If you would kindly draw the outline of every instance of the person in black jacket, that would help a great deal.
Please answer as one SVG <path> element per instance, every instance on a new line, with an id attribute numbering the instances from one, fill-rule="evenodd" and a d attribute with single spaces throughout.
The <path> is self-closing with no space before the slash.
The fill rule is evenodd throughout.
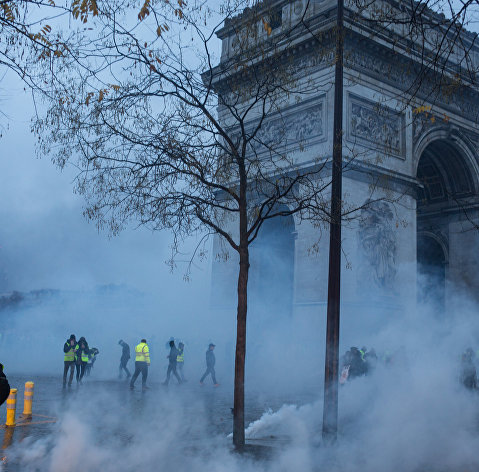
<path id="1" fill-rule="evenodd" d="M 179 352 L 175 345 L 174 340 L 169 341 L 170 351 L 168 356 L 169 362 L 167 373 L 167 377 L 163 385 L 168 385 L 170 378 L 172 371 L 177 379 L 180 385 L 182 381 L 177 372 L 177 357 L 179 354 Z"/>
<path id="2" fill-rule="evenodd" d="M 207 368 L 205 372 L 200 381 L 200 384 L 203 385 L 203 380 L 207 377 L 210 373 L 212 378 L 215 387 L 219 386 L 216 379 L 214 365 L 215 367 L 215 356 L 213 352 L 215 345 L 211 343 L 210 342 L 208 350 L 206 352 L 206 362 Z"/>
<path id="3" fill-rule="evenodd" d="M 6 377 L 6 376 L 3 371 L 3 364 L 0 363 L 0 406 L 5 402 L 9 395 L 10 391 L 10 386 Z"/>
<path id="4" fill-rule="evenodd" d="M 127 364 L 130 358 L 130 348 L 128 344 L 122 340 L 120 340 L 118 344 L 122 346 L 122 353 L 120 361 L 119 372 L 119 376 L 120 380 L 122 377 L 123 369 L 126 373 L 127 377 L 127 379 L 131 377 L 131 375 L 127 367 Z"/>
<path id="5" fill-rule="evenodd" d="M 89 357 L 89 349 L 88 344 L 85 338 L 81 337 L 78 342 L 78 348 L 76 352 L 76 379 L 77 383 L 81 383 L 85 373 L 86 367 L 88 363 Z"/>
<path id="6" fill-rule="evenodd" d="M 75 365 L 75 360 L 76 352 L 78 348 L 75 335 L 73 333 L 65 343 L 63 348 L 64 354 L 64 363 L 63 384 L 63 388 L 67 387 L 66 386 L 66 382 L 68 371 L 70 370 L 69 382 L 68 384 L 70 388 L 72 383 L 74 373 Z"/>

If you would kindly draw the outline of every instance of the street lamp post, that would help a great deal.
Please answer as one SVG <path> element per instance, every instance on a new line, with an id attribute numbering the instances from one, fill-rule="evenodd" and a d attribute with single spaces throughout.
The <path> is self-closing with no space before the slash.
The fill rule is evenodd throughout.
<path id="1" fill-rule="evenodd" d="M 330 247 L 329 256 L 328 295 L 326 341 L 325 375 L 324 386 L 323 425 L 322 431 L 323 439 L 332 442 L 337 438 L 338 416 L 339 355 L 340 303 L 341 246 L 341 213 L 342 191 L 342 139 L 343 131 L 342 127 L 343 115 L 343 51 L 344 47 L 343 26 L 344 0 L 338 0 L 337 9 L 335 72 L 334 107 L 332 176 L 331 195 Z"/>

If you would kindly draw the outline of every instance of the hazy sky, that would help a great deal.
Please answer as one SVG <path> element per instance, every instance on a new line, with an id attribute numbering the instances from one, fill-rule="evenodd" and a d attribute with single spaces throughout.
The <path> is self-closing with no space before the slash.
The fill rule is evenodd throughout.
<path id="1" fill-rule="evenodd" d="M 84 201 L 81 197 L 73 193 L 74 169 L 68 169 L 62 173 L 50 161 L 48 156 L 41 159 L 36 158 L 34 148 L 35 137 L 30 133 L 30 120 L 33 109 L 30 96 L 23 92 L 23 84 L 13 76 L 1 79 L 0 92 L 0 111 L 7 115 L 0 117 L 0 122 L 3 126 L 3 136 L 0 140 L 1 151 L 0 170 L 0 293 L 15 290 L 22 291 L 45 288 L 80 289 L 108 283 L 125 283 L 144 290 L 153 291 L 159 286 L 168 286 L 188 291 L 205 288 L 208 277 L 204 277 L 205 271 L 209 272 L 209 263 L 205 263 L 193 273 L 193 283 L 184 283 L 183 272 L 180 268 L 172 276 L 164 262 L 169 257 L 170 234 L 149 231 L 145 229 L 126 230 L 118 237 L 109 240 L 107 233 L 98 233 L 94 223 L 88 222 L 82 214 Z"/>

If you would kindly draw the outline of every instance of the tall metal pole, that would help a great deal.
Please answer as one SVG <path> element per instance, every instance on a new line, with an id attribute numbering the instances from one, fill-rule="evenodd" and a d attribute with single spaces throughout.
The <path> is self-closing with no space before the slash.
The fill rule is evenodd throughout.
<path id="1" fill-rule="evenodd" d="M 328 297 L 327 314 L 326 347 L 323 418 L 323 424 L 322 435 L 324 440 L 333 441 L 337 438 L 338 414 L 339 345 L 340 311 L 340 284 L 341 262 L 341 212 L 342 190 L 342 146 L 343 96 L 343 49 L 344 45 L 343 28 L 344 0 L 338 0 L 337 5 L 336 46 L 334 105 L 333 152 L 331 198 L 330 248 L 329 255 Z"/>

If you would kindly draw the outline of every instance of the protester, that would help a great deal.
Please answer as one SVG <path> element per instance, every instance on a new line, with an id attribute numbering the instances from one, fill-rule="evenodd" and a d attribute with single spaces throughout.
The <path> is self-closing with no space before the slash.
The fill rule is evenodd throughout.
<path id="1" fill-rule="evenodd" d="M 215 387 L 219 386 L 219 385 L 216 379 L 215 372 L 215 356 L 213 352 L 215 347 L 214 343 L 210 343 L 207 351 L 206 352 L 206 364 L 207 368 L 205 372 L 200 381 L 200 384 L 203 385 L 204 379 L 209 375 L 211 375 L 212 379 L 213 382 Z"/>
<path id="2" fill-rule="evenodd" d="M 122 340 L 120 340 L 118 344 L 122 346 L 122 354 L 120 360 L 119 372 L 119 376 L 120 380 L 122 378 L 123 370 L 125 371 L 127 378 L 127 379 L 131 377 L 131 375 L 127 367 L 127 364 L 130 358 L 130 348 L 128 344 Z"/>
<path id="3" fill-rule="evenodd" d="M 130 384 L 130 389 L 134 389 L 134 385 L 137 378 L 140 373 L 142 374 L 142 388 L 143 390 L 147 389 L 146 382 L 148 375 L 148 368 L 150 364 L 149 348 L 146 339 L 142 339 L 140 343 L 135 347 L 135 371 L 131 379 Z"/>
<path id="4" fill-rule="evenodd" d="M 68 372 L 70 369 L 70 375 L 69 379 L 68 386 L 71 387 L 73 379 L 74 372 L 75 366 L 75 359 L 77 347 L 76 338 L 73 333 L 65 343 L 63 348 L 64 354 L 64 363 L 63 384 L 63 388 L 67 387 L 66 386 L 66 381 Z"/>
<path id="5" fill-rule="evenodd" d="M 173 373 L 177 379 L 180 385 L 182 381 L 177 372 L 177 360 L 179 353 L 178 349 L 176 348 L 174 340 L 169 341 L 170 352 L 167 358 L 169 359 L 169 363 L 167 372 L 167 376 L 165 382 L 163 382 L 163 385 L 168 385 L 170 378 L 171 373 Z"/>
<path id="6" fill-rule="evenodd" d="M 179 352 L 177 358 L 177 371 L 182 381 L 182 382 L 186 382 L 186 380 L 184 376 L 184 370 L 183 372 L 184 366 L 184 343 L 180 342 L 178 346 L 178 350 Z"/>
<path id="7" fill-rule="evenodd" d="M 88 344 L 85 338 L 81 337 L 77 345 L 75 362 L 76 360 L 76 380 L 80 385 L 85 374 L 85 370 L 89 360 L 89 349 Z"/>
<path id="8" fill-rule="evenodd" d="M 93 367 L 95 362 L 96 362 L 97 356 L 99 354 L 99 350 L 94 347 L 89 350 L 88 362 L 85 369 L 85 376 L 89 376 Z"/>
<path id="9" fill-rule="evenodd" d="M 461 381 L 466 388 L 470 390 L 475 390 L 477 387 L 477 383 L 476 368 L 474 364 L 474 352 L 472 348 L 468 348 L 462 355 L 461 360 Z"/>
<path id="10" fill-rule="evenodd" d="M 10 386 L 7 379 L 6 375 L 5 375 L 3 370 L 4 368 L 3 364 L 0 363 L 0 406 L 5 402 L 9 395 L 10 391 Z"/>

